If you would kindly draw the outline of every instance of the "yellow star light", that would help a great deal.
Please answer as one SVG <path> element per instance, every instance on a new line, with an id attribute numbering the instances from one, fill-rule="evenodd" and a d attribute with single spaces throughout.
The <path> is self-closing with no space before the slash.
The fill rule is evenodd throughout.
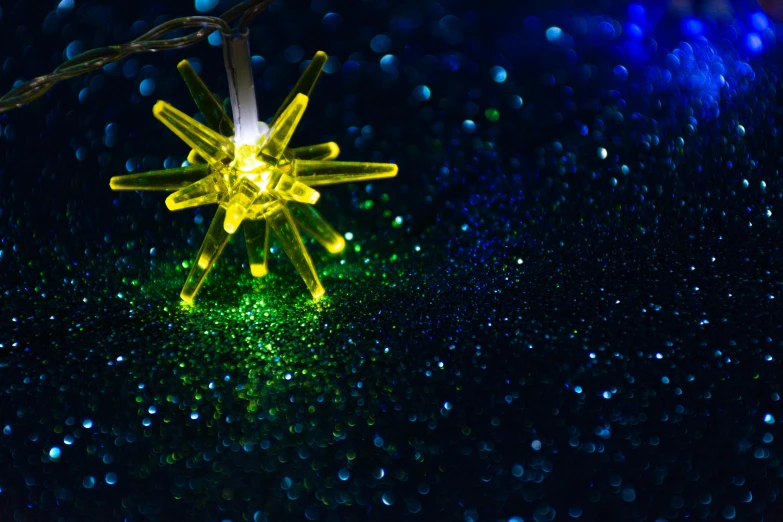
<path id="1" fill-rule="evenodd" d="M 331 161 L 340 153 L 334 142 L 289 149 L 289 142 L 307 106 L 310 94 L 328 57 L 322 52 L 317 53 L 268 126 L 258 121 L 249 51 L 246 36 L 224 35 L 224 51 L 233 111 L 233 125 L 220 104 L 186 60 L 177 65 L 204 119 L 202 124 L 163 101 L 158 101 L 153 108 L 153 115 L 192 148 L 187 167 L 113 177 L 110 182 L 112 190 L 160 190 L 175 191 L 165 199 L 168 209 L 175 210 L 217 203 L 218 208 L 180 295 L 184 301 L 192 301 L 232 235 L 243 226 L 252 276 L 263 277 L 267 272 L 270 232 L 275 235 L 315 299 L 325 292 L 299 233 L 300 228 L 332 253 L 341 252 L 346 242 L 321 216 L 313 206 L 319 198 L 319 193 L 311 187 L 395 177 L 398 169 L 394 164 Z"/>

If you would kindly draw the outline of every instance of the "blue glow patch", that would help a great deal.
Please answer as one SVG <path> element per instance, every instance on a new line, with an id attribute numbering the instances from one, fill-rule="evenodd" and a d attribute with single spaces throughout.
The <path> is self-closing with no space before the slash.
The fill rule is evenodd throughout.
<path id="1" fill-rule="evenodd" d="M 372 50 L 378 53 L 384 53 L 388 52 L 391 48 L 392 44 L 392 40 L 388 36 L 384 34 L 379 34 L 374 37 L 371 41 L 370 46 Z"/>
<path id="2" fill-rule="evenodd" d="M 751 26 L 757 31 L 763 31 L 769 27 L 769 20 L 766 15 L 762 12 L 757 12 L 752 14 L 750 18 Z"/>
<path id="3" fill-rule="evenodd" d="M 704 30 L 704 26 L 703 22 L 697 19 L 693 18 L 684 18 L 682 21 L 682 28 L 683 32 L 689 35 L 693 36 L 697 36 L 702 34 Z"/>
<path id="4" fill-rule="evenodd" d="M 336 13 L 330 12 L 323 16 L 322 23 L 327 29 L 333 30 L 339 28 L 342 22 L 341 16 Z"/>
<path id="5" fill-rule="evenodd" d="M 292 63 L 296 63 L 302 60 L 304 56 L 304 49 L 300 46 L 296 45 L 292 45 L 287 48 L 284 53 L 284 58 L 287 62 Z"/>
<path id="6" fill-rule="evenodd" d="M 152 94 L 155 90 L 156 85 L 154 79 L 148 78 L 142 81 L 139 87 L 139 90 L 142 96 L 148 96 Z"/>
<path id="7" fill-rule="evenodd" d="M 127 78 L 131 78 L 135 76 L 138 72 L 139 68 L 139 64 L 138 60 L 134 59 L 128 59 L 123 65 L 122 71 L 124 76 Z"/>
<path id="8" fill-rule="evenodd" d="M 72 42 L 67 46 L 66 51 L 66 55 L 68 59 L 70 59 L 77 55 L 81 53 L 83 48 L 83 44 L 77 40 Z"/>
<path id="9" fill-rule="evenodd" d="M 414 98 L 418 101 L 425 101 L 429 99 L 431 95 L 430 89 L 425 85 L 420 85 L 415 88 L 413 94 Z"/>
<path id="10" fill-rule="evenodd" d="M 200 74 L 202 69 L 202 64 L 200 59 L 196 58 L 189 58 L 188 61 L 190 65 L 197 74 Z"/>
<path id="11" fill-rule="evenodd" d="M 449 55 L 445 60 L 446 65 L 450 71 L 458 71 L 461 66 L 461 60 L 459 56 L 455 55 Z"/>
<path id="12" fill-rule="evenodd" d="M 629 18 L 635 22 L 639 23 L 643 23 L 646 19 L 646 14 L 645 10 L 643 6 L 637 3 L 633 3 L 628 6 L 628 12 Z"/>
<path id="13" fill-rule="evenodd" d="M 502 83 L 506 81 L 507 77 L 507 73 L 505 69 L 499 66 L 495 66 L 491 68 L 490 73 L 494 82 L 498 83 Z"/>
<path id="14" fill-rule="evenodd" d="M 140 36 L 148 31 L 150 25 L 146 21 L 138 20 L 132 24 L 130 31 L 130 35 L 134 38 Z"/>
<path id="15" fill-rule="evenodd" d="M 643 32 L 639 25 L 632 23 L 627 23 L 625 26 L 625 31 L 629 38 L 635 40 L 640 40 L 643 36 Z"/>
<path id="16" fill-rule="evenodd" d="M 63 17 L 69 14 L 73 10 L 74 6 L 74 0 L 61 0 L 58 5 L 57 10 L 57 14 L 59 17 Z"/>
<path id="17" fill-rule="evenodd" d="M 195 0 L 195 9 L 200 12 L 207 12 L 215 8 L 218 4 L 220 0 Z"/>
<path id="18" fill-rule="evenodd" d="M 220 31 L 214 31 L 209 35 L 208 40 L 209 44 L 213 46 L 218 46 L 222 45 L 222 37 Z"/>
<path id="19" fill-rule="evenodd" d="M 553 26 L 546 30 L 546 36 L 547 40 L 551 42 L 555 42 L 563 36 L 563 32 L 561 28 Z"/>
<path id="20" fill-rule="evenodd" d="M 763 43 L 761 38 L 758 33 L 749 33 L 746 38 L 746 44 L 750 52 L 755 54 L 760 53 L 763 49 Z"/>
<path id="21" fill-rule="evenodd" d="M 323 70 L 325 74 L 332 74 L 340 70 L 341 62 L 338 58 L 334 56 L 330 56 L 327 60 L 324 66 Z"/>
<path id="22" fill-rule="evenodd" d="M 601 22 L 598 26 L 598 32 L 600 36 L 608 40 L 613 39 L 616 35 L 615 30 L 612 24 L 608 22 Z"/>
<path id="23" fill-rule="evenodd" d="M 381 68 L 384 72 L 391 73 L 397 73 L 397 68 L 396 68 L 398 60 L 394 55 L 388 54 L 383 57 L 380 61 Z"/>

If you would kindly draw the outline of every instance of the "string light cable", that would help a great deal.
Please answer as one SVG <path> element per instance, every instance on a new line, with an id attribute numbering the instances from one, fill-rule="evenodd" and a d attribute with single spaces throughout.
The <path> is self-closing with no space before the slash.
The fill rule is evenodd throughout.
<path id="1" fill-rule="evenodd" d="M 185 48 L 198 43 L 217 30 L 224 34 L 232 33 L 231 23 L 238 18 L 237 32 L 245 33 L 253 18 L 269 6 L 275 0 L 248 0 L 233 7 L 218 17 L 204 16 L 193 16 L 177 18 L 163 23 L 128 43 L 89 50 L 71 58 L 59 66 L 51 73 L 21 83 L 0 98 L 0 113 L 31 103 L 42 96 L 58 83 L 102 68 L 109 64 L 122 60 L 135 53 L 165 51 Z M 192 28 L 199 28 L 188 35 L 165 39 L 164 36 L 172 31 Z"/>

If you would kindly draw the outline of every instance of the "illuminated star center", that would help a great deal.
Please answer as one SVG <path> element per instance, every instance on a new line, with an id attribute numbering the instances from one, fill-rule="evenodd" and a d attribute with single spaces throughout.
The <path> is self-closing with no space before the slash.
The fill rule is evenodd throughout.
<path id="1" fill-rule="evenodd" d="M 244 233 L 251 274 L 255 277 L 266 276 L 270 247 L 270 237 L 273 233 L 315 299 L 320 297 L 325 291 L 299 232 L 300 228 L 332 253 L 339 253 L 346 246 L 343 237 L 328 224 L 313 206 L 320 196 L 312 187 L 389 178 L 397 175 L 397 166 L 393 164 L 333 161 L 339 153 L 339 147 L 331 142 L 290 149 L 288 145 L 308 103 L 308 96 L 327 60 L 326 53 L 317 53 L 268 125 L 259 122 L 247 41 L 224 34 L 225 55 L 232 104 L 233 122 L 187 61 L 182 61 L 178 67 L 204 119 L 204 124 L 162 101 L 157 101 L 152 113 L 191 148 L 186 167 L 114 177 L 110 183 L 113 190 L 160 190 L 173 191 L 165 200 L 170 211 L 216 204 L 217 209 L 180 295 L 183 300 L 192 302 L 231 237 L 242 226 Z"/>
<path id="2" fill-rule="evenodd" d="M 263 139 L 260 145 L 235 145 L 233 158 L 229 164 L 219 169 L 224 183 L 229 189 L 226 203 L 226 217 L 223 224 L 226 232 L 233 234 L 245 218 L 259 219 L 276 206 L 285 201 L 297 201 L 301 203 L 313 204 L 321 197 L 318 192 L 295 180 L 291 175 L 291 162 L 284 155 L 279 159 L 264 153 L 264 143 Z"/>

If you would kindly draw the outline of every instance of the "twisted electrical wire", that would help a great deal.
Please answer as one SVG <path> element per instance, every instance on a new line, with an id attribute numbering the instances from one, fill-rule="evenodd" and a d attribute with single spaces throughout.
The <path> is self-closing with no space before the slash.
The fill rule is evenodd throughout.
<path id="1" fill-rule="evenodd" d="M 247 29 L 253 18 L 262 11 L 270 4 L 275 0 L 262 0 L 254 6 L 247 9 L 242 15 L 239 21 L 238 29 L 240 33 L 244 33 Z"/>
<path id="2" fill-rule="evenodd" d="M 137 52 L 153 52 L 185 48 L 200 42 L 216 29 L 226 33 L 231 31 L 230 23 L 240 16 L 239 31 L 244 32 L 254 17 L 271 4 L 274 0 L 248 0 L 231 8 L 219 17 L 199 16 L 182 17 L 162 23 L 139 37 L 128 43 L 90 50 L 73 57 L 56 68 L 52 73 L 34 78 L 18 85 L 0 98 L 0 113 L 5 112 L 31 102 L 42 96 L 57 83 L 101 68 L 109 64 L 123 59 Z M 187 36 L 165 39 L 161 38 L 174 29 L 200 28 Z"/>

